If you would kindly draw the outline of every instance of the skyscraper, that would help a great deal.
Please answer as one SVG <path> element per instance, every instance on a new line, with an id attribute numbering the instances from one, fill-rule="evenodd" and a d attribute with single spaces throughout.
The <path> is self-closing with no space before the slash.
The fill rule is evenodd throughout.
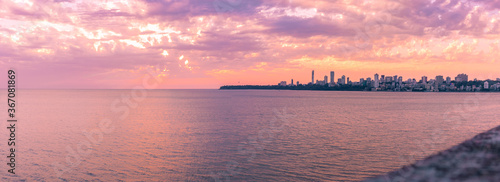
<path id="1" fill-rule="evenodd" d="M 311 83 L 314 84 L 314 70 L 312 70 L 312 79 Z"/>
<path id="2" fill-rule="evenodd" d="M 455 77 L 455 81 L 458 82 L 468 82 L 468 75 L 462 73 L 462 74 L 457 75 L 457 77 Z"/>
<path id="3" fill-rule="evenodd" d="M 328 82 L 328 78 L 325 74 L 324 79 L 324 84 L 327 84 Z"/>
<path id="4" fill-rule="evenodd" d="M 389 83 L 393 81 L 393 77 L 389 76 L 387 76 L 386 78 L 385 76 L 385 81 L 383 82 Z"/>
<path id="5" fill-rule="evenodd" d="M 450 85 L 451 81 L 451 77 L 447 76 L 449 77 L 446 77 L 446 84 L 449 85 Z"/>
<path id="6" fill-rule="evenodd" d="M 334 82 L 334 71 L 331 71 L 330 74 L 330 83 L 333 84 L 334 84 L 335 80 Z"/>
<path id="7" fill-rule="evenodd" d="M 438 85 L 443 83 L 444 81 L 444 79 L 442 75 L 437 75 L 439 76 L 436 76 L 435 80 L 436 78 L 435 82 L 436 80 L 436 84 L 438 84 Z"/>
<path id="8" fill-rule="evenodd" d="M 422 76 L 422 82 L 423 84 L 427 84 L 427 76 Z"/>
<path id="9" fill-rule="evenodd" d="M 341 79 L 342 81 L 341 82 L 342 84 L 346 84 L 346 78 L 344 74 Z"/>
<path id="10" fill-rule="evenodd" d="M 379 87 L 379 77 L 378 73 L 374 75 L 374 87 L 377 88 Z"/>

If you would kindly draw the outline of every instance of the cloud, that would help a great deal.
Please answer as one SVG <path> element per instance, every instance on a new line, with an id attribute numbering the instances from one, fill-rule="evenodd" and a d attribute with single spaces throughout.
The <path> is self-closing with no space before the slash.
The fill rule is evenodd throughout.
<path id="1" fill-rule="evenodd" d="M 344 69 L 355 69 L 346 65 L 364 65 L 359 68 L 366 68 L 375 63 L 396 64 L 393 68 L 407 68 L 409 64 L 423 67 L 432 62 L 452 62 L 459 65 L 475 61 L 497 64 L 495 54 L 490 50 L 498 39 L 500 30 L 498 23 L 500 19 L 499 1 L 475 0 L 471 1 L 421 0 L 391 0 L 373 1 L 351 0 L 320 0 L 314 1 L 290 0 L 138 0 L 78 1 L 17 0 L 1 2 L 0 14 L 0 64 L 12 66 L 32 72 L 26 79 L 34 77 L 53 79 L 57 76 L 42 76 L 49 73 L 35 69 L 50 70 L 62 77 L 77 79 L 86 75 L 106 75 L 98 86 L 110 81 L 118 88 L 127 87 L 143 68 L 156 67 L 174 78 L 198 78 L 209 79 L 216 73 L 230 73 L 244 78 L 244 73 L 273 73 L 277 70 L 296 70 L 313 65 L 318 66 L 344 65 Z M 81 86 L 93 88 L 94 82 L 85 79 Z M 63 88 L 69 80 L 65 79 L 52 83 Z M 120 84 L 115 84 L 118 78 L 122 78 Z M 36 81 L 27 81 L 36 85 Z"/>
<path id="2" fill-rule="evenodd" d="M 240 0 L 147 0 L 145 1 L 148 5 L 148 15 L 158 17 L 165 20 L 186 20 L 190 17 L 197 16 L 223 15 L 238 16 L 251 15 L 255 13 L 255 8 L 262 4 L 262 1 L 258 0 L 250 0 L 246 1 Z"/>
<path id="3" fill-rule="evenodd" d="M 300 38 L 308 38 L 312 36 L 316 36 L 320 35 L 325 36 L 351 36 L 355 35 L 354 30 L 346 28 L 335 22 L 322 20 L 318 18 L 308 18 L 306 19 L 290 17 L 282 17 L 275 21 L 267 22 L 268 30 L 264 31 L 264 33 L 269 33 L 281 35 L 286 35 L 295 37 Z"/>

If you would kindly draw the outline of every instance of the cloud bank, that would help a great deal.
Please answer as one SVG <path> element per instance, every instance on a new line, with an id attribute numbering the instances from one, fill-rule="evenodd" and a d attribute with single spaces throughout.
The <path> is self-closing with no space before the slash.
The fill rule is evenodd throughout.
<path id="1" fill-rule="evenodd" d="M 0 0 L 0 66 L 6 69 L 13 68 L 22 71 L 22 86 L 29 88 L 131 88 L 151 68 L 161 71 L 158 75 L 167 79 L 162 88 L 214 88 L 223 84 L 270 84 L 293 77 L 304 82 L 308 81 L 310 70 L 328 71 L 333 70 L 355 78 L 372 76 L 377 71 L 417 78 L 422 75 L 454 74 L 465 72 L 477 77 L 498 77 L 500 62 L 499 35 L 500 1 L 482 0 L 461 1 L 441 0 L 313 0 L 309 1 L 289 0 L 159 0 L 123 1 L 113 0 L 103 1 L 63 0 Z"/>

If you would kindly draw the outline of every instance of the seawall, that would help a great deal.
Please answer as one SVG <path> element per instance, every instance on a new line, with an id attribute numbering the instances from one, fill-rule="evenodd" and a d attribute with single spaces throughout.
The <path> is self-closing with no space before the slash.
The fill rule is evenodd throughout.
<path id="1" fill-rule="evenodd" d="M 413 164 L 405 166 L 395 171 L 390 172 L 384 175 L 365 180 L 365 182 L 392 182 L 415 181 L 500 181 L 500 126 L 477 135 L 471 139 L 463 142 L 451 148 L 430 156 Z"/>

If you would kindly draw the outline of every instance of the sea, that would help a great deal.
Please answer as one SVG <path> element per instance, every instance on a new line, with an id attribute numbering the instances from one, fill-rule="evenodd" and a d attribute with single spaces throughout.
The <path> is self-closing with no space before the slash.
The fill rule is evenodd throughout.
<path id="1" fill-rule="evenodd" d="M 22 90 L 16 93 L 15 174 L 7 173 L 11 146 L 7 145 L 10 136 L 7 109 L 7 91 L 1 91 L 0 95 L 6 101 L 2 106 L 4 113 L 0 135 L 0 154 L 4 156 L 0 181 L 358 181 L 394 170 L 451 147 L 480 133 L 499 125 L 500 93 L 365 92 L 328 91 L 232 90 Z"/>

